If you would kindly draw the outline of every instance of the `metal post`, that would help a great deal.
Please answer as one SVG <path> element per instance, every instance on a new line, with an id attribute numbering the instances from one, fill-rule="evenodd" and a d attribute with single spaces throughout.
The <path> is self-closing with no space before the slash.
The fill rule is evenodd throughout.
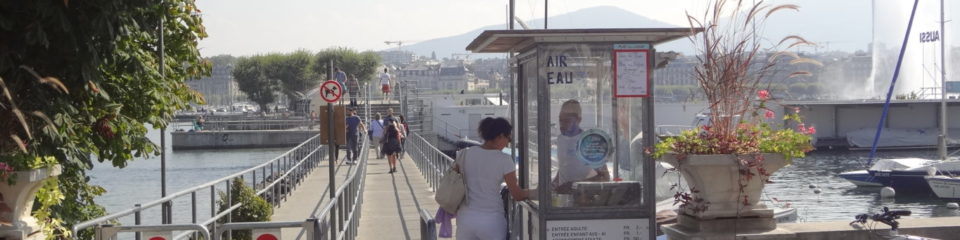
<path id="1" fill-rule="evenodd" d="M 333 104 L 328 102 L 327 107 L 327 129 L 329 166 L 329 192 L 330 200 L 334 202 L 336 195 L 336 186 L 335 182 L 336 178 L 335 171 L 335 164 L 336 160 L 335 153 L 336 149 L 335 144 L 336 139 L 335 134 L 334 121 L 335 123 Z M 331 208 L 330 214 L 331 234 L 331 239 L 336 239 L 337 219 L 337 208 Z M 333 63 L 331 59 L 330 66 L 331 72 L 333 67 Z"/>
<path id="2" fill-rule="evenodd" d="M 159 72 L 161 79 L 165 78 L 165 47 L 164 36 L 165 28 L 164 30 L 165 15 L 165 11 L 162 7 L 164 3 L 163 0 L 160 1 L 161 7 L 164 11 L 164 12 L 161 16 L 159 26 L 159 42 L 158 46 L 159 56 Z M 166 197 L 166 144 L 165 136 L 166 134 L 166 128 L 164 125 L 161 129 L 161 193 L 161 197 Z M 161 207 L 162 223 L 165 224 L 170 224 L 170 206 L 169 202 L 164 202 Z"/>
<path id="3" fill-rule="evenodd" d="M 940 32 L 941 58 L 941 79 L 942 83 L 941 94 L 941 109 L 940 113 L 941 117 L 940 122 L 940 131 L 938 146 L 938 152 L 941 160 L 947 160 L 947 148 L 946 144 L 947 138 L 947 105 L 946 101 L 947 97 L 946 88 L 946 73 L 945 69 L 946 67 L 945 50 L 944 29 L 945 20 L 944 17 L 944 1 L 941 0 L 940 4 L 941 10 Z"/>
<path id="4" fill-rule="evenodd" d="M 643 141 L 644 149 L 649 149 L 654 147 L 655 143 L 655 118 L 654 103 L 652 98 L 648 97 L 642 99 L 643 115 Z M 654 186 L 656 179 L 655 164 L 652 157 L 647 151 L 643 151 L 643 183 L 647 186 Z M 656 190 L 654 187 L 644 187 L 643 206 L 647 209 L 646 213 L 652 216 L 655 214 Z M 650 54 L 648 56 L 648 63 L 655 62 L 656 49 L 651 48 Z M 656 221 L 648 221 L 648 229 L 657 229 L 656 225 Z M 657 231 L 651 230 L 647 239 L 655 239 Z M 654 71 L 647 71 L 648 78 L 653 83 L 654 75 Z M 656 84 L 650 84 L 651 89 L 648 89 L 649 92 L 653 92 Z"/>
<path id="5" fill-rule="evenodd" d="M 135 220 L 135 225 L 140 225 L 141 223 L 141 213 L 139 208 L 143 205 L 140 204 L 135 204 L 134 207 L 139 209 L 135 212 L 134 216 Z M 135 238 L 136 240 L 140 240 L 141 238 L 141 234 L 140 232 L 136 232 L 135 234 Z"/>
<path id="6" fill-rule="evenodd" d="M 545 4 L 544 13 L 544 29 L 548 29 L 548 24 L 547 26 L 548 20 L 548 0 L 544 0 Z"/>
<path id="7" fill-rule="evenodd" d="M 197 224 L 197 195 L 196 191 L 192 192 L 191 193 L 191 223 Z M 194 239 L 199 239 L 197 233 L 194 233 Z"/>
<path id="8" fill-rule="evenodd" d="M 233 208 L 231 207 L 235 204 L 233 204 L 233 200 L 232 187 L 231 189 L 232 183 L 232 179 L 228 179 L 226 182 L 227 205 L 227 209 Z M 226 215 L 227 218 L 226 223 L 231 223 L 232 221 L 232 213 Z M 227 239 L 233 239 L 232 236 L 232 231 L 227 231 Z"/>

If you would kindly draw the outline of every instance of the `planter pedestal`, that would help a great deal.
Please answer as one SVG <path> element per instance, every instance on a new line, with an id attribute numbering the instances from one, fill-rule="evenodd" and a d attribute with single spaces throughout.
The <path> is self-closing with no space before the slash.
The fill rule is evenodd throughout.
<path id="1" fill-rule="evenodd" d="M 35 218 L 31 216 L 32 209 L 36 194 L 44 180 L 61 174 L 61 167 L 58 165 L 53 167 L 23 171 L 19 171 L 15 172 L 15 184 L 10 185 L 5 182 L 0 182 L 0 194 L 2 194 L 4 204 L 7 208 L 0 207 L 0 223 L 0 238 L 13 240 L 18 239 L 30 240 L 37 239 L 45 239 L 46 236 L 42 234 Z"/>
<path id="2" fill-rule="evenodd" d="M 697 212 L 687 208 L 681 209 L 677 224 L 662 227 L 669 239 L 733 239 L 736 233 L 752 233 L 769 231 L 776 228 L 776 221 L 773 217 L 773 210 L 768 208 L 759 201 L 765 182 L 761 181 L 761 176 L 754 176 L 751 180 L 744 182 L 746 186 L 741 194 L 739 187 L 740 172 L 737 156 L 731 155 L 689 155 L 680 165 L 675 154 L 669 154 L 663 156 L 660 160 L 678 167 L 689 188 L 700 192 L 690 193 L 694 199 L 702 199 L 709 203 L 706 210 Z M 763 158 L 763 167 L 770 175 L 787 164 L 786 159 L 780 154 L 760 154 Z M 754 159 L 754 155 L 738 156 L 743 159 Z M 755 174 L 757 169 L 751 169 Z"/>

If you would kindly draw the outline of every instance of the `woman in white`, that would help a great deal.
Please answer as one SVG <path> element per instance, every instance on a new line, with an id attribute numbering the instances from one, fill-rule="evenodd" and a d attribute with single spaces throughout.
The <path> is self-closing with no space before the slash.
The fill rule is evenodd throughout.
<path id="1" fill-rule="evenodd" d="M 478 129 L 485 142 L 480 146 L 463 150 L 458 154 L 463 154 L 461 161 L 455 169 L 463 174 L 467 187 L 467 199 L 457 212 L 457 227 L 456 238 L 461 240 L 480 239 L 504 239 L 507 235 L 507 226 L 504 209 L 503 202 L 500 196 L 501 184 L 505 182 L 512 197 L 518 201 L 527 199 L 529 192 L 519 187 L 517 180 L 516 167 L 510 156 L 502 152 L 502 149 L 508 145 L 511 139 L 512 126 L 505 118 L 488 118 L 480 122 Z"/>

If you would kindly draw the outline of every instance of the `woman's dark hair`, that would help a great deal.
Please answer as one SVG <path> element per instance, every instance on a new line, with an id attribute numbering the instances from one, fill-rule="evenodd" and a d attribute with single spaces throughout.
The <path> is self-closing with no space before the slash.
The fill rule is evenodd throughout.
<path id="1" fill-rule="evenodd" d="M 505 136 L 509 136 L 513 128 L 509 121 L 501 117 L 495 118 L 491 117 L 487 117 L 481 121 L 478 128 L 478 132 L 485 141 L 491 141 L 502 135 Z"/>

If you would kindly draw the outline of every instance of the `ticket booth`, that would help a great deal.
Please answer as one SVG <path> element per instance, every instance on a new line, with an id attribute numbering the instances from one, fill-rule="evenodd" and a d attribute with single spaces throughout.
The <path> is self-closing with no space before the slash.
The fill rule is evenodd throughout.
<path id="1" fill-rule="evenodd" d="M 510 213 L 511 239 L 652 239 L 656 236 L 654 162 L 643 149 L 652 149 L 654 143 L 653 70 L 657 62 L 655 46 L 660 43 L 684 38 L 700 30 L 687 28 L 658 28 L 654 29 L 564 29 L 542 30 L 493 30 L 482 32 L 466 49 L 475 53 L 516 53 L 511 60 L 514 74 L 512 101 L 515 127 L 513 148 L 518 160 L 518 174 L 522 188 L 536 189 L 535 199 L 518 202 Z"/>

